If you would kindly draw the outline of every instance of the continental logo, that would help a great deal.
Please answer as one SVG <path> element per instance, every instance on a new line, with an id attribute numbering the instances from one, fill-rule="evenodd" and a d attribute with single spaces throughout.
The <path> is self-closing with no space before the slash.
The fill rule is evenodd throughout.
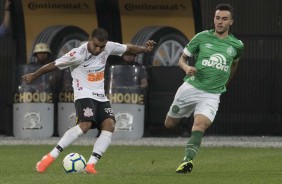
<path id="1" fill-rule="evenodd" d="M 113 103 L 118 103 L 135 104 L 144 104 L 144 96 L 143 94 L 131 93 L 111 93 L 113 94 L 109 94 L 108 97 L 112 104 Z"/>
<path id="2" fill-rule="evenodd" d="M 32 92 L 24 92 L 22 93 L 16 93 L 14 96 L 14 103 L 52 103 L 53 101 L 53 95 L 52 93 L 40 92 L 30 93 Z"/>
<path id="3" fill-rule="evenodd" d="M 151 10 L 153 11 L 158 10 L 169 11 L 173 11 L 186 10 L 186 6 L 183 4 L 179 4 L 175 3 L 171 4 L 159 4 L 151 3 L 153 4 L 145 3 L 128 3 L 124 4 L 124 9 L 128 11 L 134 11 L 147 10 L 145 11 Z"/>
<path id="4" fill-rule="evenodd" d="M 30 2 L 29 4 L 28 2 L 28 7 L 30 10 L 34 10 L 49 9 L 57 9 L 74 10 L 79 9 L 77 10 L 84 9 L 89 9 L 89 5 L 85 3 L 74 2 L 72 3 L 65 3 L 53 2 L 55 3 L 47 2 Z"/>
<path id="5" fill-rule="evenodd" d="M 221 70 L 227 72 L 229 68 L 229 66 L 227 64 L 225 56 L 224 56 L 221 54 L 216 54 L 212 55 L 209 59 L 210 60 L 204 60 L 202 61 L 202 65 L 205 66 L 216 68 L 216 69 Z"/>

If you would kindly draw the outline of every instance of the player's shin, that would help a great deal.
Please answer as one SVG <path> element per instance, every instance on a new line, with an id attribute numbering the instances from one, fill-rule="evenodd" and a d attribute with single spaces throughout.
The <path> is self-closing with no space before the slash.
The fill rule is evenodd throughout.
<path id="1" fill-rule="evenodd" d="M 108 131 L 102 130 L 100 135 L 94 145 L 92 154 L 88 162 L 88 164 L 96 164 L 105 152 L 109 146 L 110 145 L 113 133 Z"/>
<path id="2" fill-rule="evenodd" d="M 189 161 L 194 159 L 194 158 L 197 154 L 200 148 L 201 142 L 203 136 L 203 132 L 199 131 L 193 131 L 191 134 L 191 136 L 187 143 L 185 150 L 185 156 L 183 160 L 184 161 Z"/>
<path id="3" fill-rule="evenodd" d="M 52 157 L 57 158 L 59 154 L 63 151 L 63 149 L 67 147 L 76 140 L 77 140 L 79 136 L 83 135 L 83 130 L 82 132 L 81 128 L 77 125 L 66 131 L 66 132 L 61 139 L 58 144 L 50 153 Z"/>

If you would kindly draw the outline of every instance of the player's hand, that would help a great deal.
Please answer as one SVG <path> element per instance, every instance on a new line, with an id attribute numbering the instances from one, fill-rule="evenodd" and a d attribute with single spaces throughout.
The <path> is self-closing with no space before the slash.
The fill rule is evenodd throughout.
<path id="1" fill-rule="evenodd" d="M 152 40 L 148 40 L 146 43 L 146 47 L 149 52 L 151 52 L 153 50 L 154 46 L 156 43 L 156 42 Z"/>
<path id="2" fill-rule="evenodd" d="M 33 73 L 28 73 L 30 74 L 27 74 L 23 76 L 22 75 L 22 80 L 26 82 L 26 83 L 30 83 L 31 82 L 35 79 Z"/>
<path id="3" fill-rule="evenodd" d="M 188 66 L 185 66 L 184 70 L 185 70 L 186 75 L 193 76 L 197 71 L 194 67 L 190 66 L 186 65 Z"/>

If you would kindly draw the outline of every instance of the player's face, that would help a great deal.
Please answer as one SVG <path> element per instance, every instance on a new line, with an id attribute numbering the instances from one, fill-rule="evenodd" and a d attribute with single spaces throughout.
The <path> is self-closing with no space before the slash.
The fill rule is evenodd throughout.
<path id="1" fill-rule="evenodd" d="M 105 48 L 107 41 L 100 42 L 98 39 L 94 38 L 89 38 L 88 46 L 88 50 L 91 54 L 95 55 L 99 55 Z"/>
<path id="2" fill-rule="evenodd" d="M 227 33 L 228 35 L 229 28 L 233 23 L 233 18 L 232 20 L 231 13 L 228 11 L 224 11 L 218 10 L 215 12 L 214 23 L 216 33 L 221 34 Z"/>

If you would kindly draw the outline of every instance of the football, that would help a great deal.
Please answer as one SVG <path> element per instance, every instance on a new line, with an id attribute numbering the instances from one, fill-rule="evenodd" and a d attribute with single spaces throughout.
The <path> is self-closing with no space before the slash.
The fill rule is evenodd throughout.
<path id="1" fill-rule="evenodd" d="M 66 173 L 83 173 L 85 169 L 86 165 L 86 161 L 84 157 L 81 154 L 77 153 L 71 153 L 64 157 L 62 164 L 64 169 Z"/>

